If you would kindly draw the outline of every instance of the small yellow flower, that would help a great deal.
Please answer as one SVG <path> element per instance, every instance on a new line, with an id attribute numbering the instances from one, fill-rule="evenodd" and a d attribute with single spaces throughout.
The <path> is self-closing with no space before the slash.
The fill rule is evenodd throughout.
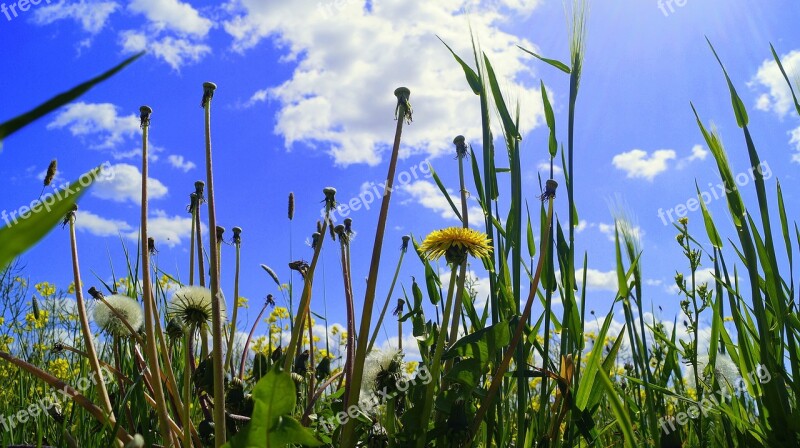
<path id="1" fill-rule="evenodd" d="M 491 254 L 492 250 L 489 239 L 486 234 L 472 229 L 466 229 L 459 227 L 451 227 L 439 230 L 430 233 L 425 239 L 419 249 L 429 261 L 446 256 L 448 263 L 459 263 L 463 262 L 464 258 L 469 255 L 477 258 L 483 258 L 487 257 Z"/>
<path id="2" fill-rule="evenodd" d="M 50 284 L 50 283 L 45 281 L 45 282 L 36 283 L 35 288 L 43 298 L 45 298 L 54 295 L 56 290 L 55 285 Z"/>
<path id="3" fill-rule="evenodd" d="M 237 302 L 236 306 L 240 308 L 249 308 L 248 303 L 248 299 L 244 297 L 239 297 L 237 301 Z"/>

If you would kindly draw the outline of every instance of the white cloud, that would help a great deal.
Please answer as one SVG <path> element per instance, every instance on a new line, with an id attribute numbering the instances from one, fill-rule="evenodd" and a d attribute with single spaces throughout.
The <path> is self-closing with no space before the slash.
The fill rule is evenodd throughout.
<path id="1" fill-rule="evenodd" d="M 446 198 L 438 187 L 434 183 L 424 180 L 420 180 L 407 185 L 402 189 L 411 196 L 413 200 L 424 207 L 437 213 L 443 218 L 460 221 L 453 210 Z M 484 216 L 483 212 L 479 206 L 470 206 L 468 209 L 468 218 L 470 225 L 478 225 L 484 222 Z M 458 207 L 460 213 L 460 197 L 451 191 L 447 191 Z"/>
<path id="2" fill-rule="evenodd" d="M 168 30 L 181 34 L 197 37 L 205 37 L 212 27 L 212 21 L 201 16 L 200 13 L 189 4 L 181 2 L 178 0 L 132 0 L 128 6 L 128 9 L 133 12 L 145 15 L 157 31 Z"/>
<path id="3" fill-rule="evenodd" d="M 168 216 L 165 212 L 158 210 L 153 210 L 153 216 L 148 218 L 148 235 L 154 238 L 157 245 L 166 245 L 170 248 L 180 244 L 185 239 L 189 239 L 191 235 L 192 221 L 191 216 Z"/>
<path id="4" fill-rule="evenodd" d="M 76 214 L 75 225 L 78 230 L 87 232 L 93 235 L 102 237 L 123 235 L 132 231 L 132 226 L 124 221 L 107 219 L 88 211 L 81 210 Z"/>
<path id="5" fill-rule="evenodd" d="M 589 227 L 589 225 L 587 221 L 585 220 L 579 220 L 578 226 L 575 227 L 575 229 L 576 233 L 580 233 L 584 231 L 585 229 Z"/>
<path id="6" fill-rule="evenodd" d="M 140 118 L 135 114 L 119 116 L 117 106 L 109 103 L 91 103 L 79 102 L 66 105 L 51 123 L 47 124 L 47 129 L 60 129 L 67 128 L 73 136 L 82 137 L 92 137 L 95 142 L 91 144 L 91 148 L 102 149 L 113 149 L 127 138 L 140 134 Z"/>
<path id="7" fill-rule="evenodd" d="M 542 173 L 547 173 L 548 176 L 550 172 L 550 161 L 542 161 L 537 166 L 537 170 Z M 553 168 L 553 172 L 554 176 L 558 175 L 563 173 L 563 169 L 554 163 Z"/>
<path id="8" fill-rule="evenodd" d="M 89 1 L 81 0 L 78 2 L 68 2 L 64 1 L 49 5 L 40 7 L 35 10 L 33 16 L 33 21 L 38 25 L 48 25 L 61 20 L 68 19 L 72 19 L 80 24 L 84 31 L 92 34 L 96 34 L 102 30 L 107 23 L 109 18 L 119 7 L 118 3 L 111 1 Z"/>
<path id="9" fill-rule="evenodd" d="M 756 105 L 757 109 L 764 111 L 774 111 L 779 117 L 784 117 L 790 110 L 794 110 L 794 102 L 789 87 L 778 66 L 774 59 L 768 59 L 763 62 L 752 83 L 767 89 L 768 93 L 763 93 L 758 99 Z M 781 58 L 781 62 L 788 75 L 790 80 L 796 80 L 800 74 L 800 50 L 794 50 Z"/>
<path id="10" fill-rule="evenodd" d="M 181 216 L 168 216 L 165 212 L 155 209 L 148 219 L 148 236 L 155 239 L 157 246 L 165 246 L 172 248 L 180 244 L 191 236 L 191 217 Z M 99 237 L 112 237 L 121 236 L 129 240 L 136 240 L 140 237 L 138 221 L 135 226 L 125 221 L 105 218 L 89 211 L 79 211 L 76 217 L 76 228 Z M 204 231 L 207 227 L 202 223 Z"/>
<path id="11" fill-rule="evenodd" d="M 182 66 L 188 63 L 194 63 L 198 62 L 205 56 L 211 53 L 211 48 L 207 45 L 182 37 L 178 38 L 171 36 L 161 37 L 145 34 L 144 32 L 132 30 L 121 31 L 119 35 L 120 44 L 125 52 L 130 53 L 137 53 L 142 51 L 146 51 L 165 62 L 177 71 Z"/>
<path id="12" fill-rule="evenodd" d="M 168 155 L 167 160 L 171 166 L 182 171 L 187 172 L 195 168 L 196 168 L 196 163 L 186 160 L 183 156 L 179 155 Z"/>
<path id="13" fill-rule="evenodd" d="M 587 289 L 594 290 L 599 290 L 615 292 L 619 291 L 618 290 L 617 275 L 615 270 L 605 272 L 589 268 L 586 272 L 586 283 Z M 576 279 L 579 284 L 582 284 L 584 274 L 583 269 L 576 270 Z"/>
<path id="14" fill-rule="evenodd" d="M 800 127 L 799 127 L 789 132 L 791 136 L 790 144 L 794 145 L 797 151 L 792 157 L 792 162 L 796 163 L 800 163 Z"/>
<path id="15" fill-rule="evenodd" d="M 598 223 L 598 230 L 602 233 L 606 235 L 611 242 L 615 241 L 616 233 L 614 224 Z M 627 223 L 627 229 L 632 237 L 636 240 L 641 242 L 643 237 L 645 233 L 643 229 L 639 226 L 632 226 Z M 620 239 L 624 238 L 623 237 L 622 228 L 620 234 Z"/>
<path id="16" fill-rule="evenodd" d="M 691 163 L 695 161 L 701 161 L 705 160 L 709 153 L 702 145 L 698 144 L 691 149 L 692 154 L 691 155 L 681 159 L 678 163 L 677 168 L 679 169 L 683 169 Z"/>
<path id="17" fill-rule="evenodd" d="M 271 37 L 286 53 L 284 59 L 298 64 L 290 80 L 254 93 L 251 104 L 269 98 L 279 103 L 275 132 L 283 137 L 288 149 L 298 142 L 313 148 L 324 147 L 339 165 L 362 163 L 377 165 L 392 143 L 393 127 L 392 121 L 396 100 L 391 92 L 402 84 L 412 89 L 411 102 L 415 111 L 413 123 L 404 134 L 403 156 L 413 153 L 439 154 L 452 151 L 452 144 L 441 136 L 458 133 L 469 136 L 481 135 L 479 111 L 461 69 L 436 36 L 440 36 L 468 61 L 472 52 L 469 40 L 464 38 L 467 27 L 471 25 L 484 51 L 489 55 L 509 103 L 519 100 L 522 106 L 521 131 L 525 133 L 544 121 L 537 85 L 525 85 L 520 79 L 530 74 L 531 59 L 516 48 L 516 43 L 534 49 L 533 44 L 499 29 L 513 7 L 516 12 L 532 10 L 539 1 L 500 1 L 451 0 L 443 2 L 408 2 L 399 0 L 375 1 L 367 11 L 362 1 L 320 2 L 316 0 L 298 0 L 290 2 L 266 2 L 259 0 L 231 0 L 226 7 L 237 15 L 223 24 L 224 28 L 234 39 L 233 50 L 245 51 Z M 472 9 L 473 14 L 466 16 L 464 8 Z M 491 10 L 498 7 L 506 14 Z"/>
<path id="18" fill-rule="evenodd" d="M 487 304 L 490 293 L 490 282 L 488 277 L 480 277 L 474 270 L 468 270 L 465 280 L 465 285 L 470 286 L 475 296 L 474 306 L 479 314 L 481 313 Z M 445 290 L 449 284 L 451 271 L 442 272 L 440 279 Z"/>
<path id="19" fill-rule="evenodd" d="M 626 172 L 628 178 L 643 178 L 651 181 L 659 174 L 668 170 L 668 161 L 676 158 L 676 154 L 674 150 L 656 150 L 650 155 L 646 152 L 640 149 L 634 149 L 630 151 L 615 155 L 612 160 L 613 165 L 617 168 Z"/>
<path id="20" fill-rule="evenodd" d="M 109 168 L 112 175 L 98 179 L 94 184 L 92 190 L 92 195 L 102 199 L 106 199 L 118 202 L 132 201 L 137 204 L 141 204 L 142 176 L 141 172 L 138 167 L 128 164 L 121 163 L 113 165 Z M 148 195 L 149 199 L 158 199 L 165 196 L 168 191 L 167 187 L 157 179 L 148 178 Z"/>

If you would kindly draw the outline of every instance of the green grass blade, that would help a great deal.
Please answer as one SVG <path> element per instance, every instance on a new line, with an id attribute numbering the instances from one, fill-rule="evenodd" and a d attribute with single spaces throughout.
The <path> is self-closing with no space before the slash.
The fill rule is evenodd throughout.
<path id="1" fill-rule="evenodd" d="M 518 46 L 521 50 L 550 65 L 562 71 L 567 74 L 571 74 L 571 69 L 565 64 L 559 61 L 552 59 L 545 58 L 535 53 L 520 46 Z"/>
<path id="2" fill-rule="evenodd" d="M 25 214 L 28 216 L 0 229 L 0 268 L 5 267 L 15 258 L 27 250 L 39 241 L 57 225 L 62 221 L 67 213 L 72 210 L 77 201 L 94 181 L 102 168 L 98 167 L 82 176 L 79 181 L 74 182 L 65 190 L 54 196 L 49 196 L 43 199 L 54 198 L 54 203 L 40 202 Z"/>
<path id="3" fill-rule="evenodd" d="M 118 65 L 102 74 L 52 98 L 33 109 L 21 115 L 0 124 L 0 142 L 12 134 L 31 123 L 58 108 L 76 99 L 98 84 L 104 81 L 117 73 L 143 55 L 145 53 L 139 53 L 122 62 Z"/>

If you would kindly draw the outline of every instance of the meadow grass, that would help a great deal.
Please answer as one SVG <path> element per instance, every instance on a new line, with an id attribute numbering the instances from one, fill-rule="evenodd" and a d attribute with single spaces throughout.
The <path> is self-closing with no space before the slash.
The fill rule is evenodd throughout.
<path id="1" fill-rule="evenodd" d="M 630 215 L 621 204 L 614 207 L 617 292 L 610 310 L 587 310 L 586 275 L 590 255 L 575 253 L 577 207 L 574 194 L 583 148 L 575 139 L 578 94 L 585 53 L 588 10 L 585 1 L 573 2 L 569 64 L 521 49 L 567 78 L 569 93 L 565 146 L 561 143 L 556 116 L 541 82 L 551 168 L 560 157 L 566 183 L 560 187 L 550 175 L 533 194 L 524 193 L 519 108 L 507 103 L 491 61 L 474 39 L 471 64 L 451 50 L 481 108 L 482 150 L 473 150 L 462 135 L 454 139 L 457 166 L 438 168 L 458 170 L 459 196 L 455 202 L 434 169 L 432 175 L 461 224 L 420 237 L 404 236 L 392 282 L 377 281 L 384 244 L 402 129 L 412 120 L 411 91 L 397 88 L 396 134 L 370 260 L 351 259 L 352 219 L 335 227 L 330 217 L 337 205 L 334 187 L 320 192 L 327 215 L 313 228 L 311 261 L 294 260 L 290 241 L 287 264 L 293 278 L 285 285 L 271 267 L 261 265 L 274 283 L 242 347 L 233 340 L 245 301 L 239 294 L 242 228 L 233 230 L 235 282 L 227 307 L 220 280 L 222 231 L 217 225 L 216 204 L 225 197 L 214 190 L 210 109 L 216 84 L 203 84 L 206 178 L 194 185 L 189 208 L 192 218 L 187 285 L 160 268 L 148 235 L 147 175 L 150 108 L 140 110 L 143 133 L 141 234 L 134 250 L 121 245 L 127 263 L 120 278 L 112 266 L 91 268 L 103 274 L 88 282 L 82 275 L 74 221 L 81 219 L 73 198 L 60 204 L 60 216 L 36 216 L 37 237 L 25 242 L 27 248 L 63 219 L 71 246 L 75 282 L 63 290 L 43 281 L 31 287 L 22 267 L 12 260 L 25 247 L 2 246 L 0 354 L 0 441 L 5 446 L 109 447 L 113 446 L 252 447 L 307 446 L 358 447 L 800 447 L 800 422 L 796 419 L 800 374 L 800 331 L 793 271 L 800 231 L 785 207 L 780 183 L 768 184 L 759 170 L 754 171 L 756 204 L 746 204 L 736 187 L 725 192 L 732 228 L 725 228 L 708 211 L 697 188 L 703 220 L 678 220 L 676 242 L 687 262 L 675 277 L 682 315 L 670 325 L 654 319 L 644 292 L 643 251 Z M 346 327 L 330 326 L 315 278 L 324 250 L 334 251 L 341 261 Z M 752 167 L 761 162 L 747 110 L 715 49 L 708 45 L 720 65 Z M 702 105 L 692 105 L 698 128 L 712 154 L 724 185 L 736 185 L 720 133 L 701 119 Z M 382 322 L 396 319 L 399 342 L 410 327 L 422 360 L 405 359 L 403 349 L 383 351 L 374 348 Z M 467 276 L 470 263 L 480 263 L 489 275 L 489 296 L 483 309 Z M 368 262 L 370 268 L 363 302 L 353 294 L 352 265 Z M 419 281 L 397 280 L 407 250 L 414 248 Z M 468 223 L 467 195 L 472 190 L 483 213 L 483 223 Z M 708 351 L 701 350 L 701 322 L 711 322 Z M 795 88 L 772 47 L 800 114 Z M 700 267 L 711 267 L 714 281 L 698 281 Z M 375 300 L 386 292 L 376 324 L 372 325 Z M 312 330 L 317 320 L 326 322 L 324 342 Z M 0 125 L 0 136 L 20 129 L 19 122 Z M 293 291 L 295 270 L 303 284 L 297 303 Z M 294 226 L 295 195 L 289 194 L 289 225 Z M 0 238 L 11 239 L 20 229 L 0 228 Z M 386 314 L 398 289 L 403 293 L 390 317 Z M 567 223 L 555 219 L 555 210 L 566 210 Z M 622 330 L 611 331 L 616 316 L 621 314 Z M 267 323 L 267 335 L 257 336 L 258 324 Z M 683 325 L 689 338 L 678 338 L 677 326 Z M 324 244 L 328 238 L 339 243 L 338 250 Z M 356 321 L 356 303 L 361 303 L 361 321 Z M 203 214 L 211 231 L 203 236 Z"/>

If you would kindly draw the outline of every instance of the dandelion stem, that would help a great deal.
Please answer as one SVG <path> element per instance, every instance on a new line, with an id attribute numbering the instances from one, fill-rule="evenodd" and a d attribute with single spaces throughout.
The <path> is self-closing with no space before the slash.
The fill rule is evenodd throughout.
<path id="1" fill-rule="evenodd" d="M 392 153 L 379 215 L 367 283 L 360 328 L 356 350 L 354 369 L 354 374 L 352 378 L 353 385 L 350 392 L 349 403 L 357 403 L 359 399 L 367 346 L 377 285 L 377 279 L 379 270 L 383 241 L 393 186 L 404 120 L 411 118 L 411 108 L 409 103 L 410 91 L 406 88 L 395 89 L 395 95 L 398 99 L 397 112 L 397 123 Z M 342 447 L 347 448 L 354 448 L 356 443 L 355 430 L 355 419 L 350 419 L 345 425 L 342 432 Z"/>
<path id="2" fill-rule="evenodd" d="M 142 267 L 142 280 L 143 288 L 142 299 L 144 303 L 146 342 L 145 347 L 152 377 L 155 379 L 152 385 L 161 434 L 163 438 L 163 443 L 168 447 L 175 446 L 169 424 L 169 418 L 161 379 L 160 367 L 154 322 L 157 318 L 157 312 L 154 308 L 155 303 L 152 299 L 152 288 L 150 268 L 150 254 L 148 250 L 148 223 L 147 219 L 148 209 L 148 171 L 149 166 L 148 153 L 148 142 L 150 118 L 153 109 L 143 105 L 141 110 L 142 144 L 142 180 L 141 223 Z"/>
<path id="3" fill-rule="evenodd" d="M 214 443 L 217 448 L 222 447 L 226 439 L 225 397 L 223 380 L 224 376 L 224 369 L 222 355 L 223 340 L 220 287 L 219 280 L 219 256 L 215 207 L 211 139 L 211 103 L 216 87 L 215 83 L 207 82 L 203 84 L 204 90 L 202 105 L 205 112 L 206 173 L 208 190 L 207 195 L 208 199 L 211 255 L 210 260 L 210 287 L 212 294 L 212 315 L 213 369 L 214 386 L 213 391 L 214 407 L 213 411 L 214 431 Z"/>

